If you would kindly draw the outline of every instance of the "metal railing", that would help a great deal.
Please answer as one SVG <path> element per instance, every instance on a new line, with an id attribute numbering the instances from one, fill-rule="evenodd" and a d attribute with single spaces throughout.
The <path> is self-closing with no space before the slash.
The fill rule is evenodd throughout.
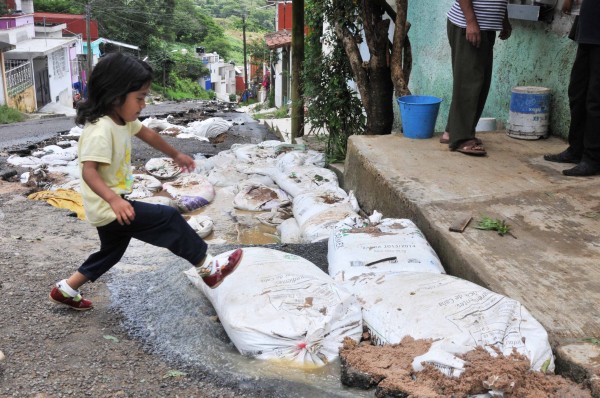
<path id="1" fill-rule="evenodd" d="M 30 60 L 6 60 L 5 62 L 7 89 L 8 96 L 11 97 L 21 92 L 34 85 L 34 78 Z"/>

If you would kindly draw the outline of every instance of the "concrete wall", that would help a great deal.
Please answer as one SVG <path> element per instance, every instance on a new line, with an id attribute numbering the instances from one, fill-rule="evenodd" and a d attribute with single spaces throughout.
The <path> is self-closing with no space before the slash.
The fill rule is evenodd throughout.
<path id="1" fill-rule="evenodd" d="M 35 112 L 37 108 L 35 92 L 35 87 L 31 86 L 22 92 L 12 97 L 8 98 L 7 104 L 10 108 L 14 108 L 22 112 L 28 113 Z"/>
<path id="2" fill-rule="evenodd" d="M 567 37 L 573 18 L 556 11 L 554 21 L 550 24 L 542 22 L 511 20 L 513 31 L 511 38 L 506 41 L 497 40 L 495 48 L 494 74 L 493 81 L 483 117 L 494 117 L 506 124 L 508 117 L 511 92 L 513 87 L 527 85 L 549 87 L 552 91 L 552 100 L 550 114 L 550 133 L 566 137 L 568 131 L 569 117 L 567 90 L 571 66 L 575 56 L 576 44 Z M 409 3 L 408 18 L 412 26 L 409 34 L 413 51 L 413 71 L 409 85 L 413 94 L 426 95 L 433 95 L 443 98 L 435 131 L 442 131 L 446 124 L 452 89 L 450 56 L 446 31 L 446 14 L 454 0 L 420 0 Z M 399 128 L 398 119 L 394 126 Z"/>
<path id="3" fill-rule="evenodd" d="M 72 96 L 70 68 L 67 48 L 61 48 L 48 55 L 48 66 L 49 74 L 50 94 L 51 102 L 57 102 L 65 106 L 72 106 Z"/>

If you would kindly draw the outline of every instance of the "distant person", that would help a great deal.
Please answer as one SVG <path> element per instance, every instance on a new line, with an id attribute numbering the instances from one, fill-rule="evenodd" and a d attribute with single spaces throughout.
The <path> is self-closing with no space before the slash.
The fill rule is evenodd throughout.
<path id="1" fill-rule="evenodd" d="M 600 12 L 600 0 L 582 0 L 576 30 L 573 35 L 578 44 L 576 56 L 572 67 L 568 92 L 571 118 L 568 137 L 568 148 L 561 153 L 545 155 L 544 159 L 551 162 L 577 164 L 572 168 L 563 170 L 563 175 L 580 177 L 587 176 L 600 175 Z M 565 0 L 563 7 L 563 12 L 570 13 L 572 0 Z"/>
<path id="2" fill-rule="evenodd" d="M 509 38 L 512 30 L 507 13 L 507 0 L 456 0 L 447 15 L 447 32 L 450 46 L 453 77 L 453 90 L 447 125 L 445 131 L 440 139 L 440 143 L 448 143 L 451 150 L 474 156 L 486 156 L 486 151 L 481 141 L 475 137 L 475 128 L 482 114 L 488 95 L 492 77 L 493 59 L 493 48 L 496 37 L 496 32 L 500 30 L 499 39 L 504 40 Z"/>
<path id="3" fill-rule="evenodd" d="M 148 94 L 152 78 L 152 69 L 147 63 L 119 52 L 105 55 L 93 70 L 89 83 L 89 98 L 80 104 L 77 110 L 76 123 L 85 125 L 79 141 L 79 161 L 82 178 L 81 189 L 87 219 L 97 228 L 100 241 L 100 250 L 89 257 L 68 279 L 59 281 L 50 293 L 50 300 L 77 310 L 88 310 L 92 308 L 92 302 L 82 297 L 78 289 L 88 281 L 95 281 L 117 263 L 125 252 L 132 237 L 167 249 L 198 267 L 198 272 L 208 286 L 215 289 L 236 267 L 242 256 L 242 250 L 238 249 L 229 256 L 228 263 L 220 267 L 207 252 L 207 245 L 175 209 L 165 206 L 127 200 L 125 196 L 132 191 L 133 177 L 131 171 L 131 137 L 135 136 L 169 156 L 185 171 L 194 171 L 195 163 L 192 158 L 176 150 L 152 130 L 142 125 L 138 118 L 145 105 L 145 98 Z"/>

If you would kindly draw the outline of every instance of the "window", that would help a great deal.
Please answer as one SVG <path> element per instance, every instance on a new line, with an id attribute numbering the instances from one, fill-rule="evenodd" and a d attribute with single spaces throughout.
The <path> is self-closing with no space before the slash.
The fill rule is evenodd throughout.
<path id="1" fill-rule="evenodd" d="M 53 68 L 53 75 L 57 77 L 63 77 L 67 71 L 67 65 L 65 57 L 65 52 L 62 48 L 50 54 L 51 56 Z"/>

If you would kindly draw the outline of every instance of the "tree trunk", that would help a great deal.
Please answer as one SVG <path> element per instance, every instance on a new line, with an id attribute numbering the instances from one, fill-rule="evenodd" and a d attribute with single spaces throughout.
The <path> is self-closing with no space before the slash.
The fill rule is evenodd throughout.
<path id="1" fill-rule="evenodd" d="M 335 24 L 335 30 L 337 35 L 341 40 L 349 60 L 367 117 L 366 134 L 371 135 L 390 134 L 393 123 L 393 90 L 389 62 L 390 47 L 388 38 L 389 20 L 382 20 L 384 9 L 376 2 L 368 1 L 363 3 L 362 14 L 364 25 L 363 25 L 366 41 L 371 58 L 365 63 L 360 55 L 358 39 L 337 20 Z"/>
<path id="2" fill-rule="evenodd" d="M 383 0 L 362 1 L 361 12 L 364 35 L 370 55 L 370 59 L 364 63 L 359 48 L 362 38 L 357 35 L 353 35 L 351 31 L 343 25 L 343 21 L 336 21 L 334 28 L 337 36 L 342 42 L 352 68 L 356 83 L 367 117 L 367 127 L 366 134 L 390 134 L 393 123 L 394 91 L 396 96 L 410 95 L 408 84 L 412 66 L 412 53 L 410 43 L 407 35 L 410 25 L 407 21 L 408 0 L 396 0 L 397 13 Z M 392 45 L 388 39 L 389 21 L 381 19 L 386 11 L 394 19 L 395 27 Z"/>
<path id="3" fill-rule="evenodd" d="M 395 93 L 398 97 L 411 94 L 408 88 L 408 83 L 412 67 L 412 52 L 409 39 L 407 35 L 410 25 L 407 21 L 407 16 L 408 0 L 396 0 L 397 11 L 395 17 L 394 44 L 392 49 L 391 62 L 391 78 L 394 84 Z"/>
<path id="4" fill-rule="evenodd" d="M 295 138 L 304 136 L 304 100 L 303 95 L 302 72 L 304 60 L 304 0 L 293 0 L 292 21 L 292 69 L 291 92 L 292 107 L 291 108 L 291 141 L 295 144 Z"/>

